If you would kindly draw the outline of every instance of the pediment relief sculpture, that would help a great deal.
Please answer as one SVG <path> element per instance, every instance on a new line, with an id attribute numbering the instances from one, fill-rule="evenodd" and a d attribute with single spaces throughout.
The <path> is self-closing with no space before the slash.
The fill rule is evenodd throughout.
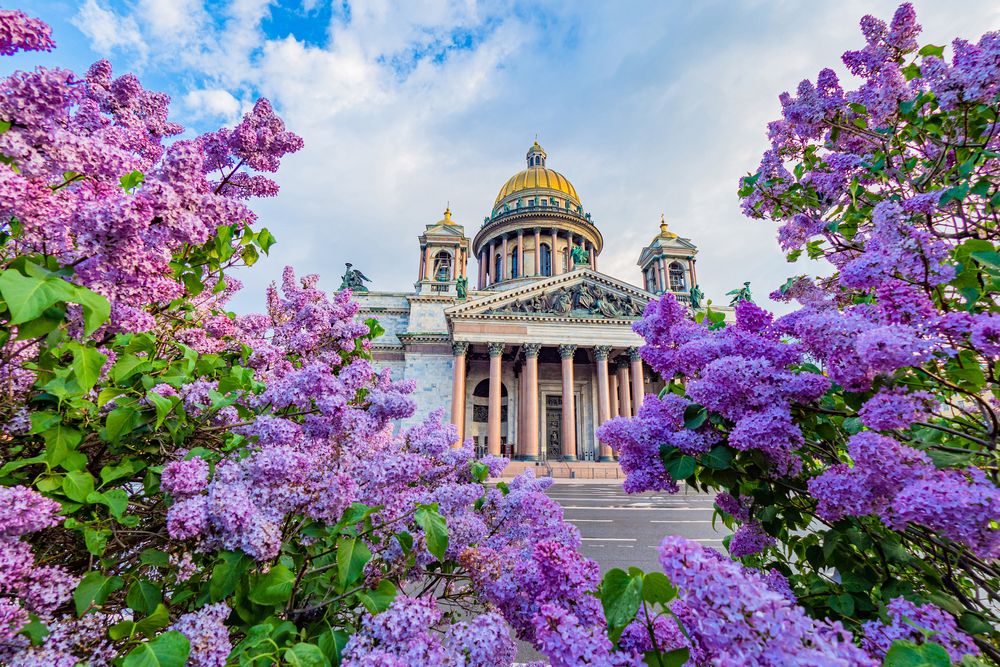
<path id="1" fill-rule="evenodd" d="M 646 304 L 635 297 L 607 290 L 592 284 L 579 283 L 571 287 L 563 287 L 544 293 L 538 293 L 526 298 L 509 302 L 488 311 L 484 314 L 543 314 L 613 319 L 624 319 L 641 317 Z"/>

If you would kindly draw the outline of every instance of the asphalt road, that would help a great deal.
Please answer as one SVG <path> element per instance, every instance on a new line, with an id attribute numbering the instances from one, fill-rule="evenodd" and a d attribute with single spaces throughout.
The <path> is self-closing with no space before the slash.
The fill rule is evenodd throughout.
<path id="1" fill-rule="evenodd" d="M 626 494 L 618 484 L 557 483 L 548 489 L 548 495 L 559 502 L 565 510 L 565 518 L 579 528 L 583 537 L 582 553 L 600 563 L 603 572 L 616 567 L 626 569 L 633 565 L 647 571 L 660 570 L 658 559 L 658 546 L 665 534 L 679 535 L 713 548 L 723 550 L 721 539 L 729 532 L 718 520 L 712 527 L 713 496 L 682 489 L 678 494 L 654 493 Z"/>

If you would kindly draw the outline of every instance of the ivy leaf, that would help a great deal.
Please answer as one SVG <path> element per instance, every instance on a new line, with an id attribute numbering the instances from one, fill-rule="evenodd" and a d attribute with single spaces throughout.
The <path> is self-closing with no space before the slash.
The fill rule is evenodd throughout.
<path id="1" fill-rule="evenodd" d="M 449 541 L 446 522 L 439 512 L 437 503 L 427 505 L 421 505 L 417 511 L 415 517 L 416 522 L 424 529 L 428 551 L 440 561 L 444 561 Z"/>
<path id="2" fill-rule="evenodd" d="M 338 568 L 338 582 L 341 591 L 346 590 L 348 586 L 358 580 L 362 575 L 364 566 L 371 558 L 371 552 L 365 543 L 357 537 L 343 537 L 338 540 L 336 557 Z"/>
<path id="3" fill-rule="evenodd" d="M 177 631 L 170 631 L 160 635 L 148 642 L 138 645 L 124 658 L 123 667 L 182 667 L 186 664 L 190 651 L 190 642 L 183 634 Z"/>

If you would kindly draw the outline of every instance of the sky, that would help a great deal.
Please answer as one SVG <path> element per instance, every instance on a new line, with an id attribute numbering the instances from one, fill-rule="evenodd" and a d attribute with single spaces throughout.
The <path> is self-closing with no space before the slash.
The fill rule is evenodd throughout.
<path id="1" fill-rule="evenodd" d="M 599 270 L 639 285 L 638 252 L 657 234 L 661 212 L 675 232 L 698 245 L 698 278 L 707 296 L 721 303 L 726 292 L 749 280 L 758 301 L 792 275 L 827 271 L 823 265 L 787 264 L 777 246 L 775 224 L 742 217 L 736 193 L 738 178 L 755 169 L 766 146 L 766 123 L 780 116 L 779 94 L 828 66 L 850 82 L 839 56 L 864 44 L 857 23 L 866 12 L 889 20 L 896 2 L 848 0 L 706 0 L 692 1 L 486 0 L 374 0 L 363 2 L 306 0 L 29 0 L 13 5 L 52 24 L 58 48 L 51 54 L 21 54 L 0 62 L 0 74 L 45 63 L 82 71 L 99 57 L 110 60 L 116 73 L 136 72 L 147 88 L 167 92 L 172 98 L 171 119 L 184 125 L 189 136 L 236 123 L 260 96 L 270 99 L 291 130 L 303 137 L 306 148 L 283 161 L 278 197 L 254 203 L 261 222 L 279 239 L 267 258 L 237 275 L 246 286 L 231 305 L 240 312 L 263 309 L 265 287 L 289 264 L 300 273 L 320 273 L 320 286 L 336 290 L 347 261 L 371 278 L 373 290 L 410 291 L 418 273 L 418 235 L 450 205 L 454 217 L 473 238 L 506 179 L 525 166 L 525 153 L 536 136 L 548 154 L 547 166 L 569 177 L 605 239 Z M 924 43 L 944 44 L 1000 28 L 1000 5 L 991 1 L 914 1 Z"/>

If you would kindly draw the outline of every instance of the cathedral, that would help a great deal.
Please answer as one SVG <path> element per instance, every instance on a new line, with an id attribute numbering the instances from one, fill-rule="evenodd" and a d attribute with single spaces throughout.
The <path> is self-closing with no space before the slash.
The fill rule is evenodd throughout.
<path id="1" fill-rule="evenodd" d="M 695 244 L 669 230 L 661 218 L 658 234 L 639 252 L 640 287 L 599 272 L 599 262 L 604 240 L 598 225 L 586 209 L 572 183 L 562 174 L 548 167 L 546 153 L 536 141 L 526 154 L 527 167 L 510 177 L 501 187 L 490 212 L 471 238 L 449 210 L 420 234 L 417 279 L 413 292 L 355 291 L 364 318 L 375 317 L 386 331 L 372 345 L 377 365 L 392 369 L 393 378 L 417 380 L 415 422 L 437 408 L 447 408 L 462 440 L 471 438 L 479 452 L 506 456 L 525 465 L 559 462 L 604 462 L 615 468 L 612 450 L 597 440 L 596 428 L 611 417 L 634 415 L 646 396 L 664 386 L 641 359 L 637 350 L 643 341 L 631 328 L 649 300 L 668 291 L 697 309 L 699 305 Z M 471 259 L 475 259 L 476 275 L 468 274 Z"/>

